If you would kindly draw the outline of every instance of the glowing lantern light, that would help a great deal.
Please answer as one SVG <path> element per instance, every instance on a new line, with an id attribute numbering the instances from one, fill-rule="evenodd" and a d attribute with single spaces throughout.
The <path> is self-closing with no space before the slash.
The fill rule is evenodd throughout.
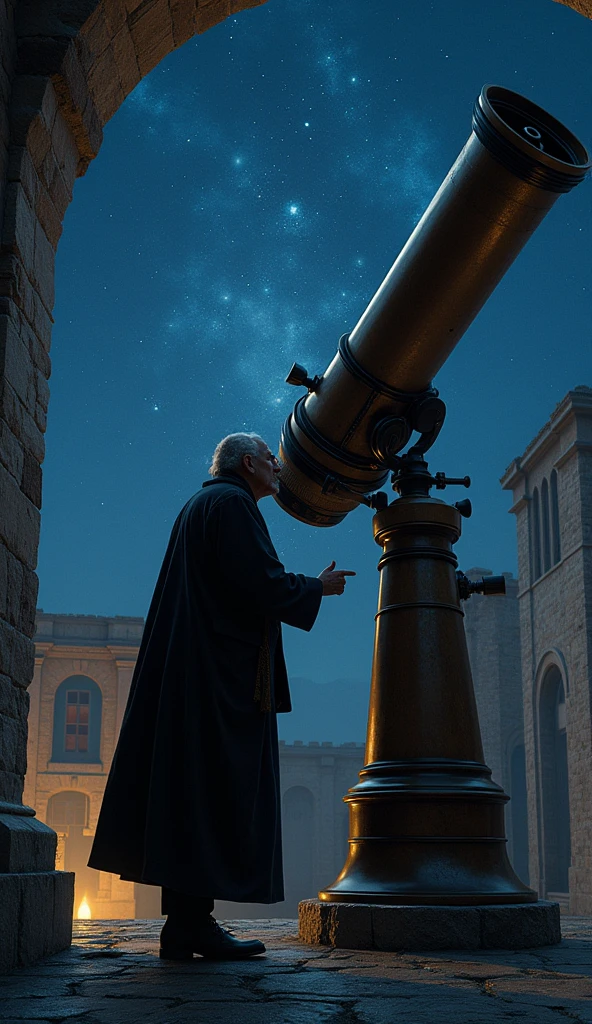
<path id="1" fill-rule="evenodd" d="M 91 910 L 85 895 L 78 909 L 77 918 L 80 919 L 91 919 L 92 917 Z"/>

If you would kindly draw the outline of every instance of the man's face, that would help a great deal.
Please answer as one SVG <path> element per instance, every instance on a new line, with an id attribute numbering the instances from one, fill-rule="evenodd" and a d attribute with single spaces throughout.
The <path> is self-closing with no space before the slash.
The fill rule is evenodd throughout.
<path id="1" fill-rule="evenodd" d="M 245 456 L 245 461 L 249 471 L 249 482 L 257 498 L 276 494 L 279 489 L 279 475 L 281 467 L 276 457 L 264 441 L 258 441 L 258 454 L 254 456 Z"/>

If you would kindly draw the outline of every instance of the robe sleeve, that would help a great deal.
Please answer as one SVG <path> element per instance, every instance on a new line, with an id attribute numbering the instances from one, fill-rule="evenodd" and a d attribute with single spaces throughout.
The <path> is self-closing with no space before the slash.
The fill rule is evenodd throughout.
<path id="1" fill-rule="evenodd" d="M 233 494 L 220 501 L 210 513 L 215 549 L 215 566 L 227 586 L 238 589 L 252 603 L 252 607 L 265 616 L 279 620 L 289 625 L 308 631 L 312 628 L 318 613 L 322 597 L 323 586 L 319 578 L 287 572 L 279 559 L 254 503 L 246 496 Z"/>

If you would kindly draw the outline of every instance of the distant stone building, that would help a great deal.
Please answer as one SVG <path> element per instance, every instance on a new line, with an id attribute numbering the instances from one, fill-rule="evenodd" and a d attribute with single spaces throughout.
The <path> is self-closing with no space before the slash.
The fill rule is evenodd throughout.
<path id="1" fill-rule="evenodd" d="M 93 918 L 157 917 L 160 913 L 160 889 L 121 881 L 118 876 L 88 868 L 87 861 L 126 703 L 144 624 L 141 618 L 46 614 L 40 610 L 37 617 L 35 673 L 30 688 L 28 768 L 25 780 L 24 802 L 58 833 L 57 868 L 76 872 L 75 914 L 85 898 Z M 341 797 L 356 780 L 363 761 L 363 743 L 296 743 L 280 742 L 286 901 L 272 906 L 221 904 L 218 910 L 225 915 L 270 916 L 295 916 L 298 902 L 332 881 L 344 863 L 347 846 L 347 811 Z"/>
<path id="2" fill-rule="evenodd" d="M 592 660 L 592 388 L 581 386 L 569 392 L 522 455 L 513 461 L 502 478 L 502 485 L 513 492 L 518 538 L 520 627 L 529 829 L 530 881 L 542 896 L 559 899 L 572 914 L 592 914 L 592 725 L 591 702 Z"/>
<path id="3" fill-rule="evenodd" d="M 520 630 L 518 604 L 518 581 L 509 573 L 504 573 L 506 580 L 506 596 L 484 596 L 476 594 L 464 603 L 466 637 L 473 678 L 486 764 L 492 769 L 492 777 L 512 799 L 506 808 L 506 829 L 509 857 L 520 879 L 529 882 L 527 812 L 521 665 Z M 489 569 L 475 568 L 467 571 L 468 578 L 475 579 L 492 574 Z"/>
<path id="4" fill-rule="evenodd" d="M 24 803 L 35 808 L 38 818 L 52 826 L 58 835 L 57 869 L 76 872 L 75 915 L 85 895 L 96 918 L 133 918 L 136 914 L 136 896 L 133 883 L 123 882 L 116 876 L 90 869 L 86 865 L 117 737 L 126 703 L 143 628 L 143 619 L 135 618 L 64 615 L 51 615 L 38 612 L 35 640 L 35 674 L 29 689 L 30 701 L 27 770 L 25 780 Z"/>

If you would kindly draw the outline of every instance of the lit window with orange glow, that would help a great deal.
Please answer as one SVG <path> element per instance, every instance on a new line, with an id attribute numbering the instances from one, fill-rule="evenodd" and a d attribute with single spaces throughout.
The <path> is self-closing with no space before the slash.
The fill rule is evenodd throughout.
<path id="1" fill-rule="evenodd" d="M 68 691 L 66 698 L 66 721 L 65 750 L 85 752 L 88 750 L 90 695 L 88 691 Z"/>

